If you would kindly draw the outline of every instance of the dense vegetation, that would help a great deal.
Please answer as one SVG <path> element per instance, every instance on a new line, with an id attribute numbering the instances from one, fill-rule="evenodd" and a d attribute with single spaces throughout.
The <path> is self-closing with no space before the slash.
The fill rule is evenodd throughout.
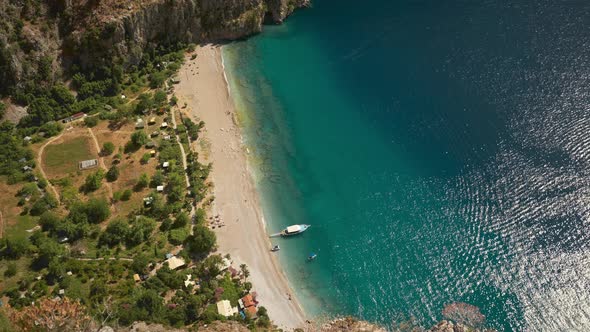
<path id="1" fill-rule="evenodd" d="M 39 225 L 40 229 L 32 228 L 29 233 L 9 234 L 0 240 L 0 269 L 4 275 L 2 281 L 7 287 L 2 291 L 13 308 L 22 309 L 45 298 L 59 296 L 79 300 L 92 319 L 123 325 L 139 320 L 179 326 L 222 319 L 217 313 L 214 303 L 221 299 L 229 299 L 233 305 L 252 287 L 243 274 L 237 275 L 221 270 L 222 257 L 209 254 L 215 247 L 215 235 L 205 224 L 206 214 L 199 204 L 206 198 L 208 188 L 205 182 L 212 166 L 200 164 L 195 152 L 189 152 L 187 158 L 188 191 L 180 148 L 174 135 L 169 139 L 158 139 L 158 165 L 168 162 L 170 167 L 157 170 L 153 176 L 141 174 L 132 188 L 114 192 L 112 198 L 98 195 L 105 183 L 119 181 L 120 170 L 115 163 L 105 172 L 101 169 L 89 172 L 80 190 L 85 199 L 79 200 L 63 191 L 60 204 L 47 188 L 47 182 L 35 169 L 35 157 L 29 146 L 61 133 L 62 127 L 58 120 L 79 112 L 91 115 L 83 120 L 86 126 L 95 127 L 103 120 L 114 126 L 132 120 L 137 116 L 161 111 L 166 113 L 176 101 L 167 99 L 166 80 L 177 71 L 184 56 L 182 44 L 148 50 L 139 66 L 125 69 L 116 64 L 81 71 L 75 65 L 69 74 L 71 86 L 64 85 L 51 74 L 50 59 L 42 59 L 35 78 L 9 89 L 12 100 L 28 108 L 28 114 L 16 126 L 5 122 L 0 125 L 0 176 L 5 176 L 9 183 L 21 186 L 21 214 Z M 134 194 L 146 188 L 152 190 L 142 205 L 136 206 L 128 216 L 112 218 L 111 205 L 118 201 L 128 201 Z M 128 143 L 113 158 L 117 160 L 140 151 L 152 139 L 141 129 L 132 134 Z M 176 132 L 185 146 L 197 139 L 203 123 L 195 124 L 185 118 Z M 189 268 L 172 271 L 164 261 L 166 254 L 173 250 L 189 264 Z M 100 156 L 113 156 L 117 148 L 112 142 L 106 142 L 101 147 Z M 258 325 L 269 326 L 268 318 L 263 309 Z M 66 177 L 53 184 L 69 188 L 69 181 Z M 138 95 L 134 101 L 127 100 L 123 95 Z M 141 275 L 141 282 L 134 281 L 134 274 Z M 154 190 L 161 185 L 165 186 L 163 193 Z M 194 284 L 184 285 L 189 275 Z"/>

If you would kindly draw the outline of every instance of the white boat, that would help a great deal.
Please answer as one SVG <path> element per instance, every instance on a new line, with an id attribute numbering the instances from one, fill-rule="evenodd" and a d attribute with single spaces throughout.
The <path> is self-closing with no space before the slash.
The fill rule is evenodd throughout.
<path id="1" fill-rule="evenodd" d="M 311 225 L 302 224 L 298 225 L 293 225 L 289 226 L 280 233 L 281 236 L 290 236 L 300 234 L 307 230 L 310 226 Z"/>

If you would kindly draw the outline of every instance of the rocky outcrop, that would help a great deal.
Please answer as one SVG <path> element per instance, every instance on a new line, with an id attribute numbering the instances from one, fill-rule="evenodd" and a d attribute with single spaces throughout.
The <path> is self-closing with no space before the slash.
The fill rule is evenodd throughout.
<path id="1" fill-rule="evenodd" d="M 280 23 L 296 9 L 303 7 L 308 7 L 310 4 L 310 0 L 266 0 L 267 8 L 267 20 L 276 23 Z"/>
<path id="2" fill-rule="evenodd" d="M 442 320 L 434 326 L 428 331 L 433 332 L 497 332 L 493 329 L 488 329 L 476 328 L 460 323 L 454 323 L 451 321 L 446 320 Z"/>

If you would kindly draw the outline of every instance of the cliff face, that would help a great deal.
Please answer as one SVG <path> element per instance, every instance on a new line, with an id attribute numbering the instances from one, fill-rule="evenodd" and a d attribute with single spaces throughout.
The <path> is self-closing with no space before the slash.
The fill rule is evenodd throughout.
<path id="1" fill-rule="evenodd" d="M 96 1 L 92 0 L 58 0 L 39 3 L 39 8 L 30 9 L 9 0 L 0 0 L 0 17 L 8 28 L 0 31 L 0 80 L 5 88 L 20 81 L 31 79 L 38 70 L 37 63 L 44 55 L 54 59 L 59 54 L 58 61 L 54 61 L 54 69 L 61 64 L 67 67 L 73 63 L 78 63 L 84 68 L 96 65 L 98 60 L 109 64 L 113 58 L 127 65 L 138 64 L 146 47 L 180 42 L 187 43 L 211 42 L 239 39 L 261 32 L 263 23 L 280 23 L 297 8 L 309 5 L 309 0 L 133 0 L 129 1 L 109 0 Z M 49 50 L 31 51 L 27 49 L 20 50 L 25 40 L 27 45 L 56 45 Z M 23 69 L 23 63 L 29 63 L 27 70 Z M 5 93 L 8 89 L 0 89 L 0 93 Z"/>
<path id="2" fill-rule="evenodd" d="M 114 17 L 103 23 L 104 29 L 100 37 L 93 40 L 92 45 L 84 44 L 84 30 L 74 35 L 73 43 L 78 45 L 78 53 L 80 62 L 83 67 L 92 64 L 90 60 L 96 57 L 97 52 L 110 52 L 109 56 L 115 56 L 130 64 L 134 64 L 139 61 L 143 49 L 149 45 L 165 44 L 178 42 L 191 43 L 240 39 L 260 32 L 265 21 L 280 23 L 297 8 L 309 5 L 309 0 L 160 0 L 147 3 L 119 17 Z"/>

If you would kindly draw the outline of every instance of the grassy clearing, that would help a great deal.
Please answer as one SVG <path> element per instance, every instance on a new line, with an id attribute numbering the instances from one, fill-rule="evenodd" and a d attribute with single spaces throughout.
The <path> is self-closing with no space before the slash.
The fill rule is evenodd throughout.
<path id="1" fill-rule="evenodd" d="M 97 158 L 90 138 L 77 136 L 76 138 L 69 139 L 60 144 L 51 144 L 46 147 L 44 153 L 44 168 L 48 176 L 55 175 L 62 175 L 78 171 L 78 162 L 84 160 L 93 159 Z"/>

